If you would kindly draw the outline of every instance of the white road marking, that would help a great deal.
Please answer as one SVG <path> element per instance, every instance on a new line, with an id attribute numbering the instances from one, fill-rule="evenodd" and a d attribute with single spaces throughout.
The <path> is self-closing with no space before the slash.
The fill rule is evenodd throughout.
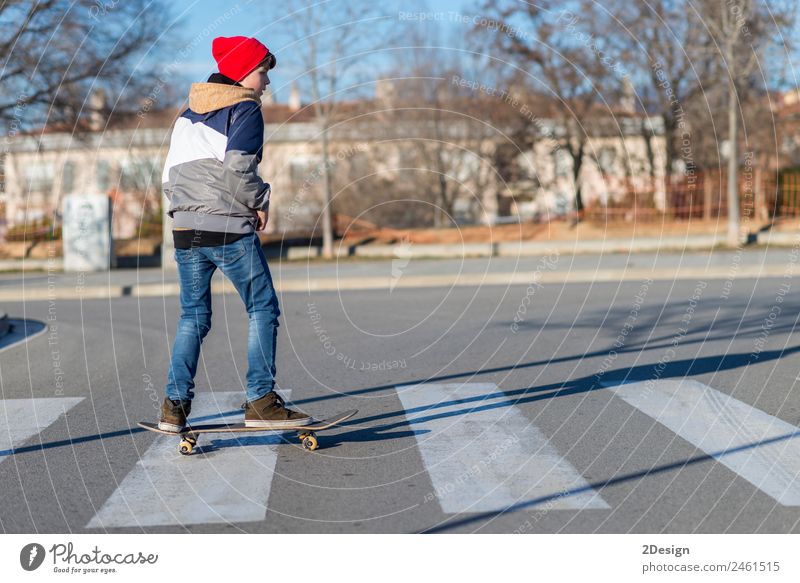
<path id="1" fill-rule="evenodd" d="M 637 382 L 607 387 L 619 397 L 668 428 L 683 439 L 694 445 L 785 506 L 800 506 L 800 431 L 797 427 L 697 381 L 689 380 L 661 380 L 653 382 Z"/>
<path id="2" fill-rule="evenodd" d="M 571 464 L 562 458 L 541 432 L 493 383 L 470 383 L 432 384 L 396 386 L 408 419 L 417 433 L 416 437 L 423 460 L 434 485 L 435 495 L 445 513 L 480 512 L 501 510 L 515 504 L 539 499 L 543 500 L 529 508 L 568 509 L 608 509 L 608 505 Z"/>
<path id="3" fill-rule="evenodd" d="M 84 397 L 70 398 L 53 397 L 53 398 L 13 399 L 0 400 L 0 423 L 3 427 L 0 431 L 0 453 L 10 454 L 12 449 L 20 446 L 32 437 L 45 429 L 52 424 L 69 410 L 82 401 Z M 0 455 L 0 462 L 11 457 L 8 455 Z"/>
<path id="4" fill-rule="evenodd" d="M 200 436 L 195 452 L 190 456 L 181 456 L 178 451 L 179 438 L 160 434 L 86 528 L 102 528 L 260 521 L 264 519 L 277 457 L 278 444 L 284 442 L 286 435 L 268 432 L 252 434 L 247 433 L 209 434 Z M 244 400 L 244 392 L 198 394 L 193 401 L 190 419 L 234 411 L 231 416 L 207 421 L 208 423 L 241 422 L 244 412 L 238 409 Z M 288 401 L 290 391 L 280 391 Z"/>

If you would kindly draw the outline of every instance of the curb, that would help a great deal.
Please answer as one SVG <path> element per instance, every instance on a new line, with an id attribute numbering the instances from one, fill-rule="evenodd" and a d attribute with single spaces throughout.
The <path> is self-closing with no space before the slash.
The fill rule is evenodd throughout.
<path id="1" fill-rule="evenodd" d="M 0 271 L 19 271 L 23 270 L 40 271 L 51 270 L 59 272 L 63 272 L 63 259 L 59 257 L 58 258 L 42 259 L 8 259 L 0 260 Z"/>
<path id="2" fill-rule="evenodd" d="M 655 238 L 579 240 L 571 241 L 544 241 L 444 244 L 345 245 L 340 243 L 334 250 L 334 257 L 397 258 L 523 257 L 554 253 L 577 254 L 628 253 L 666 251 L 708 250 L 727 245 L 726 235 L 695 235 L 690 237 L 674 236 Z M 50 269 L 63 272 L 63 260 L 59 258 L 46 259 L 0 260 L 0 271 L 22 269 L 39 270 Z M 747 241 L 753 243 L 778 247 L 800 244 L 800 233 L 784 232 L 762 232 Z M 321 245 L 320 246 L 289 247 L 286 252 L 286 260 L 297 260 L 323 257 Z"/>
<path id="3" fill-rule="evenodd" d="M 278 292 L 298 292 L 356 290 L 377 290 L 381 289 L 478 286 L 486 285 L 499 286 L 541 284 L 595 283 L 651 280 L 662 281 L 702 279 L 717 280 L 741 278 L 750 279 L 765 277 L 783 277 L 787 275 L 787 267 L 783 265 L 759 266 L 740 266 L 733 273 L 730 267 L 694 268 L 682 268 L 676 272 L 647 269 L 628 269 L 624 270 L 608 269 L 572 271 L 561 272 L 555 271 L 482 274 L 465 274 L 394 277 L 390 276 L 350 278 L 316 278 L 305 280 L 275 280 L 275 287 Z M 24 295 L 18 290 L 0 290 L 0 301 L 40 301 L 62 299 L 111 299 L 127 297 L 167 297 L 180 295 L 180 288 L 178 282 L 123 286 L 96 286 L 81 288 L 42 288 L 26 289 Z M 237 293 L 234 287 L 227 281 L 212 282 L 212 294 Z"/>
<path id="4" fill-rule="evenodd" d="M 788 246 L 793 246 L 800 243 L 800 233 L 784 232 L 764 232 L 757 234 L 756 239 L 757 244 L 779 247 Z"/>
<path id="5" fill-rule="evenodd" d="M 689 237 L 680 236 L 656 238 L 590 240 L 586 241 L 542 241 L 446 244 L 415 244 L 350 246 L 340 245 L 334 249 L 334 257 L 397 258 L 439 258 L 536 256 L 555 252 L 574 254 L 627 253 L 662 251 L 705 250 L 726 244 L 726 237 L 722 235 L 701 235 Z M 294 260 L 298 259 L 321 258 L 323 249 L 319 246 L 289 248 L 287 252 L 287 259 Z M 780 245 L 791 245 L 798 236 L 786 232 L 787 236 L 774 239 L 773 244 Z"/>

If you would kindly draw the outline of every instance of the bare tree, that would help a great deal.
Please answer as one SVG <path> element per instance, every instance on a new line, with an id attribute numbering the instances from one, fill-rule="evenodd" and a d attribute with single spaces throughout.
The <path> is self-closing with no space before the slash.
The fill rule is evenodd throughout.
<path id="1" fill-rule="evenodd" d="M 519 68 L 521 79 L 538 91 L 549 93 L 552 99 L 556 130 L 551 134 L 558 141 L 558 148 L 568 154 L 571 160 L 574 189 L 574 209 L 579 220 L 584 207 L 582 193 L 581 172 L 587 151 L 592 124 L 609 113 L 602 104 L 615 102 L 621 90 L 623 79 L 609 55 L 606 40 L 592 35 L 596 2 L 577 0 L 570 2 L 548 0 L 534 3 L 504 2 L 500 0 L 489 0 L 483 7 L 488 16 L 479 23 L 493 39 L 493 44 Z M 538 120 L 528 118 L 529 129 L 535 133 Z"/>
<path id="2" fill-rule="evenodd" d="M 732 246 L 739 245 L 740 227 L 738 168 L 740 163 L 738 131 L 742 112 L 742 103 L 748 92 L 755 91 L 764 96 L 770 88 L 764 71 L 769 68 L 765 58 L 776 44 L 788 52 L 787 40 L 794 21 L 795 3 L 776 2 L 769 5 L 751 0 L 727 0 L 720 2 L 705 0 L 699 4 L 699 16 L 712 35 L 712 43 L 707 50 L 716 57 L 719 74 L 716 78 L 727 86 L 727 180 L 728 220 L 727 243 Z"/>
<path id="3" fill-rule="evenodd" d="M 372 50 L 388 39 L 378 34 L 388 17 L 379 15 L 377 5 L 363 0 L 348 2 L 298 0 L 289 4 L 289 14 L 284 21 L 293 39 L 282 49 L 287 55 L 287 60 L 298 62 L 301 68 L 298 77 L 310 91 L 312 100 L 311 104 L 319 127 L 318 137 L 321 151 L 324 177 L 324 195 L 322 220 L 323 234 L 323 257 L 333 257 L 333 228 L 332 215 L 333 193 L 330 144 L 332 128 L 340 111 L 341 103 L 347 95 L 359 95 L 357 77 L 364 77 Z M 378 71 L 374 69 L 366 75 L 373 75 Z"/>
<path id="4" fill-rule="evenodd" d="M 3 56 L 0 79 L 4 91 L 0 101 L 0 123 L 23 129 L 47 123 L 58 123 L 73 126 L 82 115 L 91 113 L 88 98 L 94 88 L 102 88 L 111 96 L 123 98 L 117 104 L 138 103 L 154 84 L 157 71 L 137 70 L 137 64 L 156 44 L 160 51 L 165 45 L 162 36 L 169 27 L 169 12 L 165 3 L 159 0 L 128 0 L 124 2 L 105 3 L 92 0 L 13 0 L 0 3 L 0 52 Z M 148 56 L 152 59 L 159 57 L 153 50 Z"/>
<path id="5" fill-rule="evenodd" d="M 792 37 L 790 33 L 796 10 L 795 3 L 789 0 L 765 3 L 752 0 L 655 0 L 645 3 L 632 3 L 618 0 L 608 3 L 607 18 L 598 20 L 598 33 L 608 35 L 636 68 L 635 80 L 638 100 L 645 112 L 658 114 L 663 121 L 666 154 L 664 171 L 667 177 L 696 167 L 708 170 L 718 168 L 720 163 L 720 144 L 716 127 L 728 127 L 729 143 L 738 144 L 738 128 L 741 123 L 749 130 L 747 140 L 755 150 L 754 137 L 763 142 L 769 141 L 769 123 L 763 123 L 770 117 L 769 92 L 781 87 L 781 72 L 792 49 L 787 44 Z M 740 161 L 736 149 L 728 150 L 730 242 L 734 243 L 738 236 L 738 205 L 736 169 Z"/>
<path id="6" fill-rule="evenodd" d="M 468 51 L 462 49 L 458 38 L 444 44 L 437 40 L 438 34 L 420 30 L 412 32 L 413 46 L 402 52 L 384 84 L 391 87 L 384 92 L 382 120 L 396 128 L 411 128 L 404 142 L 407 151 L 413 153 L 412 166 L 423 171 L 415 177 L 421 197 L 430 192 L 435 203 L 433 221 L 435 227 L 442 227 L 448 218 L 455 215 L 455 204 L 470 188 L 473 194 L 470 212 L 483 205 L 485 189 L 490 188 L 492 146 L 489 141 L 501 132 L 493 126 L 500 103 L 500 97 L 491 97 L 473 87 L 478 83 L 485 87 L 483 78 L 475 79 L 476 72 L 481 70 Z"/>
<path id="7" fill-rule="evenodd" d="M 681 154 L 681 134 L 686 136 L 690 126 L 685 105 L 703 92 L 703 81 L 710 73 L 712 62 L 705 49 L 709 33 L 698 19 L 691 17 L 689 0 L 653 0 L 649 2 L 631 2 L 623 0 L 614 0 L 606 5 L 609 12 L 596 20 L 597 32 L 608 37 L 631 68 L 632 76 L 637 82 L 635 95 L 639 110 L 646 115 L 657 114 L 662 120 L 665 148 L 663 175 L 668 179 L 679 170 L 678 160 L 682 160 L 684 169 L 697 163 L 693 157 Z M 652 140 L 655 134 L 654 129 L 642 123 L 642 131 L 649 153 L 653 150 Z M 651 166 L 651 177 L 655 171 Z M 651 162 L 655 159 L 651 153 Z"/>

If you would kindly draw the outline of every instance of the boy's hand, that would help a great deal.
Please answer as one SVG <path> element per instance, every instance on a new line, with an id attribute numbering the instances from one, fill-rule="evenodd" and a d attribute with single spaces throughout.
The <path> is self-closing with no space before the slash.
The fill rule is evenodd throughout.
<path id="1" fill-rule="evenodd" d="M 264 211 L 257 210 L 255 213 L 258 220 L 256 230 L 261 231 L 265 229 L 268 219 L 268 211 Z"/>

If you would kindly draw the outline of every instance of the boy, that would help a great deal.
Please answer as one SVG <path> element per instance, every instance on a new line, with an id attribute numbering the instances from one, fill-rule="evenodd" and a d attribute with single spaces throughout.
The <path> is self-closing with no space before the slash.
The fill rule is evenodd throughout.
<path id="1" fill-rule="evenodd" d="M 245 304 L 249 316 L 246 426 L 289 429 L 310 422 L 309 416 L 287 409 L 282 400 L 274 391 L 275 361 L 279 307 L 270 272 L 256 232 L 264 229 L 268 219 L 270 186 L 262 181 L 256 171 L 262 157 L 264 127 L 260 98 L 269 81 L 268 71 L 276 66 L 276 57 L 257 39 L 238 36 L 215 38 L 212 44 L 212 52 L 220 70 L 203 83 L 192 83 L 188 109 L 176 120 L 162 178 L 164 191 L 170 203 L 168 214 L 174 219 L 173 235 L 180 287 L 181 315 L 176 334 L 158 428 L 179 433 L 185 426 L 190 411 L 200 346 L 211 325 L 211 277 L 218 267 L 233 284 Z"/>

